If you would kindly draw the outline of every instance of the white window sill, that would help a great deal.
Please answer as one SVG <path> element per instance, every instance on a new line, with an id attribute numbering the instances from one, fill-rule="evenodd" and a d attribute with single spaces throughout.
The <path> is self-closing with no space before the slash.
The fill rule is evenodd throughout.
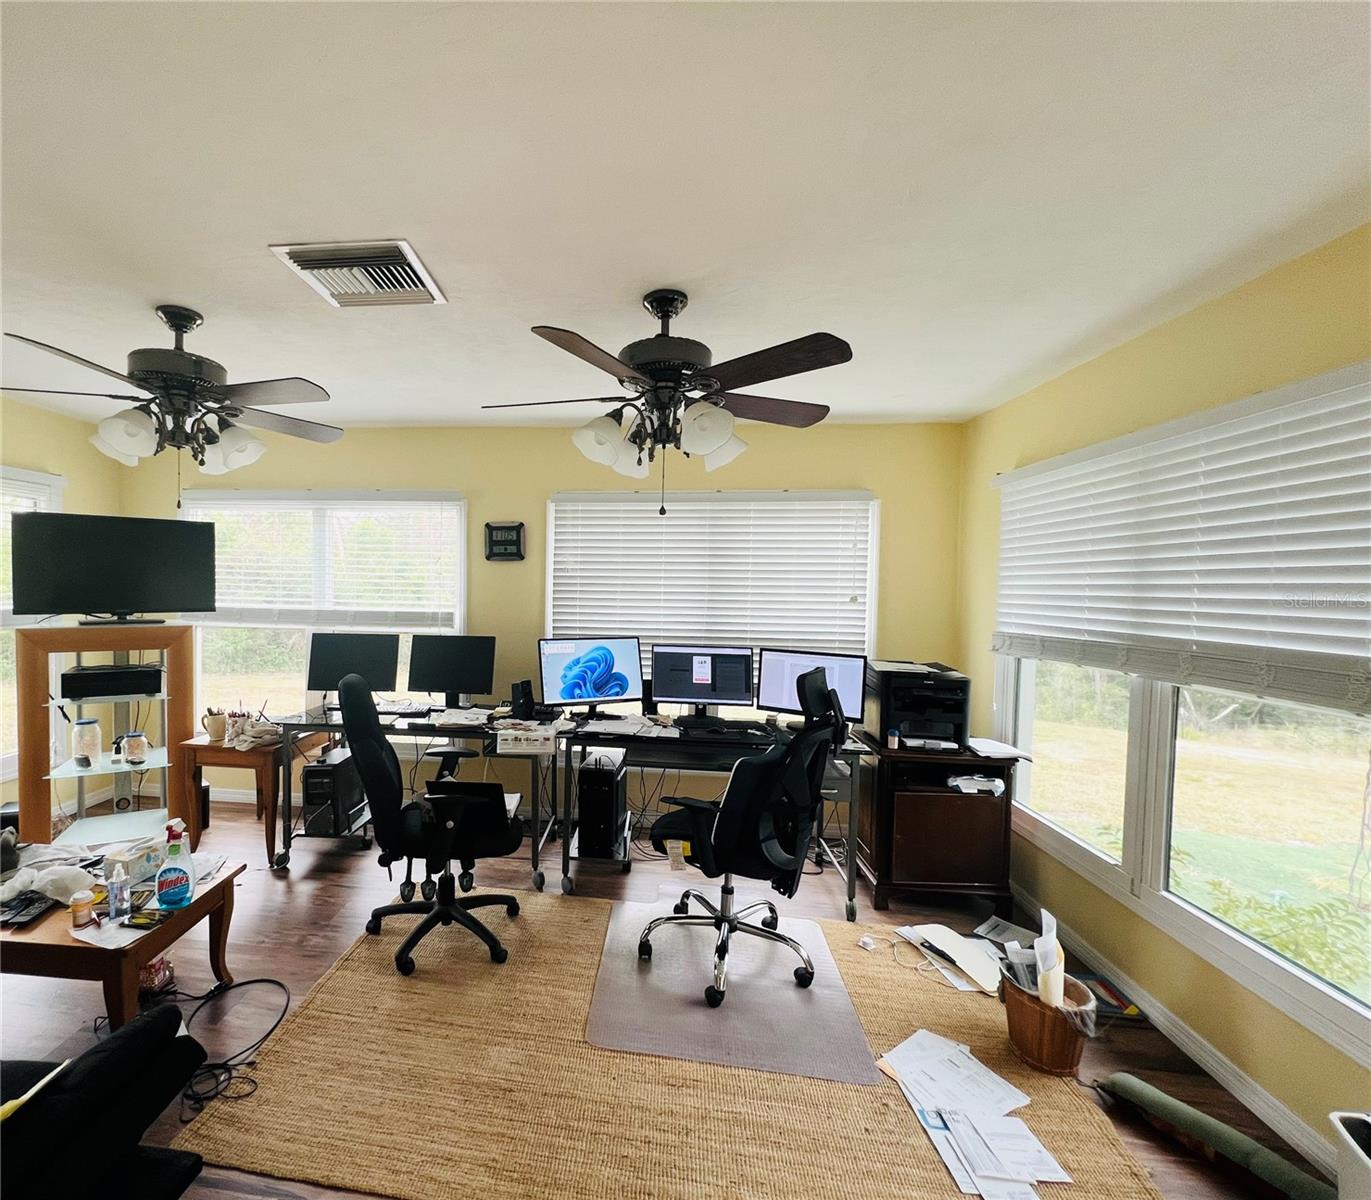
<path id="1" fill-rule="evenodd" d="M 1296 966 L 1175 895 L 1141 886 L 1136 896 L 1122 867 L 1028 808 L 1014 804 L 1013 831 L 1072 870 L 1162 932 L 1211 963 L 1214 967 L 1366 1068 L 1371 1069 L 1371 1009 Z M 1058 914 L 1070 924 L 1072 914 Z"/>

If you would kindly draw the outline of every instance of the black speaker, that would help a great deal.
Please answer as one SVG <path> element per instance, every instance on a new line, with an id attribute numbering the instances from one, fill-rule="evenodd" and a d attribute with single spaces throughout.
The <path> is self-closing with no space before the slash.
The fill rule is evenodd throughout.
<path id="1" fill-rule="evenodd" d="M 511 714 L 514 718 L 528 720 L 534 718 L 535 704 L 531 680 L 515 681 L 512 686 L 511 705 Z"/>

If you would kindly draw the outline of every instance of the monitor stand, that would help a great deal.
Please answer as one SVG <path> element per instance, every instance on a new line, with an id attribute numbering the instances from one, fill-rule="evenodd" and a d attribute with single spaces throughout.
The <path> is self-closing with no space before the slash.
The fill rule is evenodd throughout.
<path id="1" fill-rule="evenodd" d="M 444 695 L 444 701 L 445 705 L 448 710 L 457 709 L 466 709 L 472 707 L 470 694 L 464 693 L 445 692 Z"/>
<path id="2" fill-rule="evenodd" d="M 80 626 L 112 626 L 116 625 L 129 626 L 157 625 L 167 623 L 164 618 L 133 617 L 130 613 L 118 613 L 109 618 L 91 617 L 83 617 L 78 622 Z"/>
<path id="3" fill-rule="evenodd" d="M 587 713 L 587 719 L 592 720 L 611 720 L 624 719 L 624 714 L 618 713 L 600 713 L 598 704 L 592 703 L 588 706 Z"/>

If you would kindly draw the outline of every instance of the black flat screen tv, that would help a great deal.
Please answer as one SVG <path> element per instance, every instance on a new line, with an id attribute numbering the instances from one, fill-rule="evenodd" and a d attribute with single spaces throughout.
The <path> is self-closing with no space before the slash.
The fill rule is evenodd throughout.
<path id="1" fill-rule="evenodd" d="M 12 516 L 11 560 L 14 613 L 18 615 L 95 614 L 123 618 L 139 613 L 191 613 L 215 611 L 215 529 L 212 523 L 54 513 L 17 513 Z"/>

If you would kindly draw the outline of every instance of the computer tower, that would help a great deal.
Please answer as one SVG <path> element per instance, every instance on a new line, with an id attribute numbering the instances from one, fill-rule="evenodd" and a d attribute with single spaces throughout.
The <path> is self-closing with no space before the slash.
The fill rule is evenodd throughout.
<path id="1" fill-rule="evenodd" d="M 577 767 L 578 825 L 578 858 L 616 858 L 621 854 L 627 807 L 626 795 L 627 785 L 626 750 L 605 748 L 587 751 Z"/>
<path id="2" fill-rule="evenodd" d="M 301 786 L 304 832 L 312 836 L 343 836 L 357 829 L 369 814 L 359 775 L 349 749 L 343 747 L 330 750 L 301 769 Z"/>

